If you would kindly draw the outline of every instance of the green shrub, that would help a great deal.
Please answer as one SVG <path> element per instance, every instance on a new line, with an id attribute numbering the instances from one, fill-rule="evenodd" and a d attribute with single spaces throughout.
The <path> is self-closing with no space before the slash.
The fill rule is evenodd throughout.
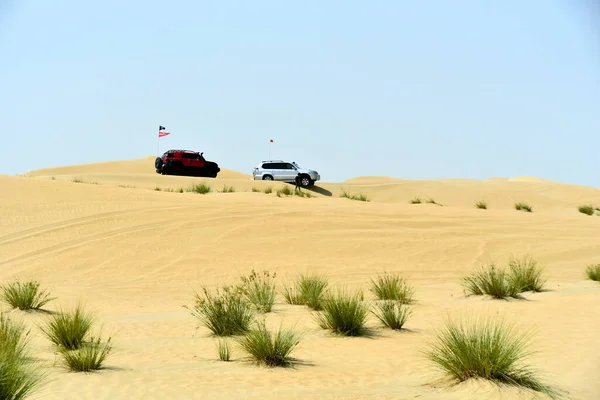
<path id="1" fill-rule="evenodd" d="M 217 347 L 218 352 L 219 356 L 219 360 L 227 362 L 230 361 L 231 353 L 231 351 L 228 340 L 219 340 Z"/>
<path id="2" fill-rule="evenodd" d="M 371 291 L 379 300 L 397 300 L 405 304 L 409 304 L 413 303 L 413 299 L 414 289 L 407 284 L 404 278 L 403 278 L 398 274 L 391 274 L 385 273 L 381 276 L 378 276 L 376 280 L 371 279 Z"/>
<path id="3" fill-rule="evenodd" d="M 527 356 L 528 335 L 520 334 L 512 327 L 495 316 L 484 320 L 476 320 L 468 324 L 448 321 L 442 331 L 437 333 L 436 343 L 432 343 L 430 349 L 425 351 L 426 357 L 447 376 L 456 382 L 463 382 L 473 378 L 485 379 L 496 383 L 516 386 L 538 392 L 544 393 L 555 399 L 559 392 L 540 381 L 535 372 L 522 362 Z"/>
<path id="4" fill-rule="evenodd" d="M 29 354 L 29 348 L 28 335 L 23 324 L 15 322 L 2 314 L 0 317 L 0 399 L 4 399 L 19 400 L 27 398 L 35 391 L 41 382 L 44 375 L 40 370 L 38 365 L 34 363 Z"/>
<path id="5" fill-rule="evenodd" d="M 36 281 L 29 281 L 24 283 L 18 282 L 10 283 L 2 286 L 2 293 L 4 301 L 14 308 L 22 310 L 38 310 L 51 301 L 56 299 L 51 297 L 48 292 L 39 290 L 39 283 Z"/>
<path id="6" fill-rule="evenodd" d="M 284 289 L 284 297 L 289 304 L 293 304 L 306 305 L 310 308 L 317 311 L 321 309 L 321 302 L 328 286 L 328 280 L 324 277 L 316 275 L 301 275 L 292 288 L 286 287 Z"/>
<path id="7" fill-rule="evenodd" d="M 322 311 L 315 315 L 318 323 L 321 328 L 326 329 L 343 336 L 362 336 L 365 332 L 365 325 L 369 309 L 362 301 L 362 296 L 359 294 L 351 295 L 342 290 L 338 290 L 335 295 L 329 294 L 321 300 Z"/>
<path id="8" fill-rule="evenodd" d="M 203 288 L 204 297 L 196 293 L 196 303 L 193 309 L 184 306 L 210 330 L 217 336 L 230 336 L 244 333 L 249 330 L 250 325 L 254 318 L 251 305 L 246 299 L 240 287 L 224 286 L 221 292 L 218 288 L 215 295 L 208 292 L 207 288 Z"/>
<path id="9" fill-rule="evenodd" d="M 517 288 L 520 293 L 529 291 L 540 292 L 544 290 L 545 281 L 542 277 L 542 269 L 537 266 L 537 263 L 531 256 L 527 255 L 520 259 L 511 258 L 509 262 L 510 276 L 510 284 L 516 288 Z"/>
<path id="10" fill-rule="evenodd" d="M 479 202 L 475 203 L 475 207 L 479 209 L 487 209 L 487 203 L 484 201 L 477 201 Z"/>
<path id="11" fill-rule="evenodd" d="M 400 330 L 404 326 L 412 312 L 406 305 L 399 301 L 395 300 L 384 300 L 384 302 L 376 303 L 375 308 L 372 312 L 383 325 L 394 330 Z"/>
<path id="12" fill-rule="evenodd" d="M 264 364 L 270 367 L 285 366 L 291 364 L 292 359 L 290 355 L 299 342 L 299 335 L 291 331 L 285 330 L 280 327 L 278 331 L 274 334 L 267 329 L 264 321 L 257 323 L 257 327 L 244 335 L 240 341 L 241 348 L 249 354 L 257 363 Z"/>
<path id="13" fill-rule="evenodd" d="M 589 265 L 586 269 L 586 274 L 588 278 L 589 279 L 595 281 L 600 281 L 600 264 L 596 264 L 594 265 Z"/>
<path id="14" fill-rule="evenodd" d="M 579 206 L 578 209 L 580 213 L 583 213 L 591 216 L 592 215 L 594 214 L 594 207 L 590 205 L 586 205 L 582 206 Z"/>
<path id="15" fill-rule="evenodd" d="M 91 338 L 90 342 L 84 344 L 77 349 L 73 350 L 61 349 L 60 352 L 67 367 L 74 372 L 87 372 L 102 369 L 103 364 L 111 350 L 111 346 L 110 344 L 111 338 L 108 339 L 106 343 L 102 344 L 100 338 Z"/>
<path id="16" fill-rule="evenodd" d="M 191 192 L 201 194 L 207 194 L 211 192 L 212 190 L 210 186 L 204 183 L 199 183 L 201 184 L 193 184 L 189 186 L 186 190 L 187 192 Z"/>
<path id="17" fill-rule="evenodd" d="M 507 297 L 516 297 L 520 292 L 520 288 L 514 285 L 512 280 L 508 279 L 507 274 L 504 269 L 496 267 L 493 263 L 487 268 L 481 268 L 473 273 L 469 276 L 463 278 L 462 284 L 469 295 L 482 295 L 486 294 L 498 299 L 501 299 Z"/>
<path id="18" fill-rule="evenodd" d="M 80 305 L 77 305 L 73 311 L 65 313 L 64 311 L 52 316 L 47 324 L 41 329 L 49 339 L 53 343 L 68 350 L 74 350 L 78 349 L 83 345 L 85 338 L 91 327 L 93 319 L 90 315 L 84 313 Z"/>
<path id="19" fill-rule="evenodd" d="M 276 276 L 275 272 L 272 277 L 268 271 L 263 271 L 262 277 L 253 270 L 249 276 L 242 276 L 242 282 L 241 289 L 247 300 L 254 305 L 257 310 L 261 312 L 270 312 L 275 302 L 276 296 L 276 286 L 274 282 Z"/>
<path id="20" fill-rule="evenodd" d="M 517 210 L 529 212 L 532 212 L 532 207 L 526 203 L 518 202 L 519 203 L 515 203 L 515 209 Z"/>

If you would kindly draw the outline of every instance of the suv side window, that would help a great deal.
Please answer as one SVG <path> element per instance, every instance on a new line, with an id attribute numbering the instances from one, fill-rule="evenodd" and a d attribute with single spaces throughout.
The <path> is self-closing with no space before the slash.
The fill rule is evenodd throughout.
<path id="1" fill-rule="evenodd" d="M 283 164 L 284 169 L 290 170 L 294 170 L 295 169 L 293 165 L 289 163 L 284 163 L 286 164 Z"/>
<path id="2" fill-rule="evenodd" d="M 263 169 L 277 169 L 275 163 L 264 163 L 262 166 Z"/>

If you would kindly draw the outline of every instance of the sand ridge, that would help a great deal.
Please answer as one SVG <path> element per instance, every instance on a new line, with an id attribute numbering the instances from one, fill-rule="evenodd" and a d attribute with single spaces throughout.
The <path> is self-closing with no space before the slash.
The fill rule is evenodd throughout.
<path id="1" fill-rule="evenodd" d="M 583 279 L 585 265 L 598 262 L 599 216 L 585 216 L 575 209 L 580 203 L 600 204 L 600 189 L 535 180 L 439 180 L 415 181 L 361 178 L 340 183 L 318 182 L 313 198 L 285 197 L 250 191 L 254 187 L 280 187 L 286 184 L 254 182 L 247 176 L 226 173 L 216 179 L 161 176 L 153 171 L 152 158 L 40 170 L 17 177 L 0 176 L 2 223 L 0 230 L 0 281 L 36 278 L 59 299 L 47 307 L 70 306 L 79 300 L 96 313 L 105 333 L 112 335 L 115 349 L 107 361 L 108 370 L 89 375 L 68 373 L 54 364 L 53 349 L 35 327 L 45 316 L 10 311 L 33 327 L 35 353 L 48 367 L 50 379 L 33 399 L 170 398 L 417 399 L 528 399 L 514 389 L 499 390 L 487 384 L 472 382 L 449 389 L 428 385 L 439 376 L 418 353 L 447 313 L 500 314 L 537 332 L 533 341 L 539 353 L 531 357 L 531 364 L 568 391 L 572 399 L 592 399 L 600 396 L 598 384 L 600 307 L 592 307 L 600 297 L 600 284 Z M 194 293 L 203 284 L 211 286 L 232 282 L 252 269 L 275 271 L 280 284 L 308 270 L 328 275 L 332 285 L 364 290 L 369 300 L 368 283 L 379 271 L 401 272 L 415 286 L 417 303 L 405 333 L 380 330 L 376 338 L 337 338 L 318 328 L 307 308 L 285 304 L 281 296 L 267 319 L 269 326 L 293 326 L 304 334 L 294 355 L 304 362 L 294 369 L 270 370 L 241 361 L 242 353 L 234 350 L 232 363 L 218 362 L 214 339 L 181 305 L 193 305 Z M 505 262 L 509 256 L 530 253 L 544 265 L 550 291 L 525 295 L 529 301 L 498 301 L 464 297 L 459 278 L 484 262 Z M 153 190 L 183 187 L 196 182 L 207 182 L 217 190 L 228 184 L 237 192 L 202 195 Z M 338 197 L 342 190 L 369 195 L 368 203 Z M 512 203 L 522 200 L 534 204 L 534 213 L 515 211 Z M 407 203 L 414 196 L 432 197 L 443 205 Z M 472 205 L 483 197 L 491 204 L 488 210 L 478 210 Z M 369 317 L 369 326 L 378 327 L 376 319 Z"/>

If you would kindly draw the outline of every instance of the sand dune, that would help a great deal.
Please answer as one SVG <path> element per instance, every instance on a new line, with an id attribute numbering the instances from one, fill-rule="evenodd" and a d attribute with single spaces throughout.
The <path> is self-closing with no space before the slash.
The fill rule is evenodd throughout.
<path id="1" fill-rule="evenodd" d="M 0 229 L 0 281 L 36 278 L 58 298 L 47 307 L 72 306 L 80 300 L 96 314 L 105 334 L 112 336 L 115 348 L 107 361 L 108 369 L 91 375 L 68 373 L 55 364 L 53 349 L 35 326 L 47 316 L 10 311 L 33 327 L 35 353 L 48 368 L 49 378 L 33 399 L 203 399 L 248 398 L 343 399 L 516 399 L 530 398 L 515 389 L 503 389 L 473 381 L 450 389 L 430 385 L 440 376 L 418 353 L 447 314 L 500 314 L 536 332 L 531 364 L 576 399 L 599 399 L 600 331 L 600 284 L 583 279 L 585 265 L 599 262 L 600 217 L 580 214 L 575 207 L 586 202 L 600 207 L 600 189 L 533 180 L 476 180 L 458 179 L 415 181 L 386 178 L 359 178 L 341 183 L 318 183 L 313 198 L 285 197 L 250 192 L 252 188 L 269 186 L 240 173 L 226 171 L 216 179 L 163 176 L 155 175 L 150 158 L 39 170 L 22 177 L 0 176 L 2 221 Z M 293 326 L 304 334 L 294 355 L 304 362 L 295 368 L 270 370 L 241 361 L 242 353 L 234 350 L 234 363 L 218 362 L 214 338 L 181 306 L 194 304 L 194 289 L 232 282 L 252 269 L 276 271 L 279 284 L 309 270 L 326 274 L 333 285 L 364 289 L 369 300 L 368 283 L 379 271 L 402 272 L 415 287 L 418 302 L 406 327 L 411 331 L 396 333 L 381 329 L 375 338 L 339 338 L 319 329 L 307 308 L 288 305 L 279 296 L 273 313 L 266 315 L 269 326 Z M 550 291 L 524 296 L 531 301 L 495 301 L 464 296 L 459 279 L 481 263 L 501 262 L 528 252 L 544 265 Z M 183 187 L 202 180 L 219 189 L 224 185 L 235 186 L 236 192 L 203 195 L 152 190 Z M 338 197 L 342 190 L 367 194 L 371 202 L 360 202 Z M 534 213 L 518 212 L 512 206 L 516 200 L 533 204 Z M 407 203 L 414 196 L 431 197 L 443 205 Z M 489 210 L 475 209 L 473 203 L 482 199 L 489 201 Z M 369 317 L 369 326 L 378 327 L 375 318 Z M 73 178 L 98 184 L 73 183 Z"/>

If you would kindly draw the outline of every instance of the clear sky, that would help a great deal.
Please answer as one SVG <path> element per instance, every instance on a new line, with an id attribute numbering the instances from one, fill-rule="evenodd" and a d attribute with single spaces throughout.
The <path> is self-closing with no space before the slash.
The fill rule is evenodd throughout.
<path id="1" fill-rule="evenodd" d="M 408 179 L 509 177 L 529 175 L 541 178 L 600 187 L 600 9 L 595 0 L 444 0 L 422 1 L 406 0 L 200 1 L 102 0 L 0 0 L 0 113 L 3 138 L 0 173 L 12 175 L 44 167 L 133 158 L 156 155 L 158 125 L 163 125 L 173 134 L 160 140 L 160 152 L 174 147 L 201 151 L 224 168 L 250 173 L 255 164 L 269 156 L 269 139 L 274 139 L 271 157 L 286 159 L 319 171 L 324 181 L 340 181 L 361 175 L 384 175 Z"/>

